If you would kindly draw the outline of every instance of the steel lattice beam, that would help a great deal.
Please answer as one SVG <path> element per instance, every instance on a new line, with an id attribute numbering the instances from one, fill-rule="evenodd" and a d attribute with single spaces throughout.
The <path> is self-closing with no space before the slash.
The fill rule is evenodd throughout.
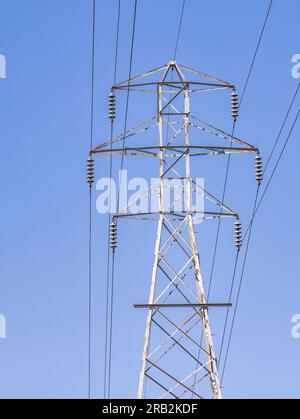
<path id="1" fill-rule="evenodd" d="M 138 393 L 138 398 L 145 398 L 145 381 L 152 385 L 151 397 L 163 398 L 168 397 L 179 398 L 191 396 L 201 399 L 205 398 L 222 399 L 218 369 L 209 317 L 209 309 L 232 306 L 228 303 L 207 303 L 198 250 L 195 236 L 194 221 L 198 217 L 204 220 L 208 219 L 238 217 L 237 213 L 204 189 L 200 190 L 203 197 L 219 208 L 215 211 L 194 211 L 192 205 L 196 184 L 193 180 L 190 166 L 192 157 L 219 154 L 258 152 L 257 148 L 191 115 L 190 110 L 190 93 L 203 90 L 233 89 L 234 85 L 172 61 L 163 66 L 115 85 L 112 89 L 148 91 L 151 87 L 157 98 L 157 110 L 156 115 L 91 150 L 91 154 L 119 154 L 148 156 L 158 158 L 159 164 L 159 208 L 158 212 L 130 213 L 130 204 L 115 215 L 115 219 L 157 220 L 157 230 L 152 273 L 148 303 L 144 304 L 135 304 L 134 308 L 143 308 L 148 310 L 146 324 Z M 181 211 L 166 210 L 164 191 L 166 180 L 184 179 L 186 183 L 186 209 Z M 138 136 L 154 128 L 158 128 L 158 140 L 154 144 L 142 145 L 137 140 Z M 199 141 L 191 144 L 191 130 L 210 137 L 208 142 Z M 153 191 L 141 191 L 141 199 Z M 156 81 L 145 80 L 149 77 L 158 77 Z M 125 140 L 135 143 L 124 146 Z M 199 79 L 187 80 L 190 75 Z M 175 103 L 181 100 L 180 110 Z M 179 361 L 173 362 L 174 356 Z"/>

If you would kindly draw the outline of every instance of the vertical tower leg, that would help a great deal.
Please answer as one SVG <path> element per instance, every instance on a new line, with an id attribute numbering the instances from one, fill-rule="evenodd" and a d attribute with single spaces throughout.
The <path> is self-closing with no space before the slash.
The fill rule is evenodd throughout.
<path id="1" fill-rule="evenodd" d="M 144 341 L 144 345 L 142 359 L 142 367 L 140 375 L 139 387 L 138 392 L 138 399 L 143 398 L 144 387 L 145 381 L 145 375 L 150 338 L 151 328 L 151 323 L 153 311 L 150 307 L 146 323 L 146 328 Z M 156 239 L 154 261 L 150 291 L 149 296 L 149 305 L 154 303 L 155 290 L 157 275 L 158 264 L 162 233 L 163 221 L 163 215 L 161 215 L 159 220 Z"/>
<path id="2" fill-rule="evenodd" d="M 208 361 L 208 366 L 210 373 L 210 380 L 212 392 L 212 397 L 215 399 L 222 399 L 217 363 L 215 355 L 213 342 L 210 324 L 208 314 L 207 308 L 205 308 L 201 310 L 202 312 L 202 331 L 206 349 Z M 192 217 L 190 215 L 188 219 L 190 242 L 193 253 L 193 258 L 194 264 L 196 285 L 199 302 L 201 304 L 205 304 L 206 302 L 202 275 L 200 265 L 199 254 L 197 248 L 193 223 Z"/>
<path id="3" fill-rule="evenodd" d="M 188 215 L 181 225 L 181 229 L 186 229 L 185 238 L 178 228 L 177 237 L 170 248 L 174 249 L 178 245 L 177 250 L 183 250 L 183 244 L 187 245 L 183 254 L 187 258 L 183 268 L 175 272 L 173 280 L 167 274 L 158 276 L 158 271 L 165 273 L 161 266 L 161 262 L 166 262 L 172 270 L 166 258 L 166 243 L 170 243 L 170 238 L 168 228 L 172 224 L 163 214 L 159 220 L 155 248 L 155 254 L 149 300 L 149 309 L 147 318 L 138 395 L 139 400 L 144 397 L 144 388 L 146 376 L 165 391 L 161 397 L 172 396 L 179 399 L 181 395 L 191 394 L 199 398 L 209 397 L 216 399 L 222 399 L 219 377 L 207 307 L 192 311 L 192 316 L 186 318 L 182 324 L 178 325 L 177 313 L 168 311 L 164 314 L 161 309 L 153 308 L 157 302 L 166 301 L 172 295 L 176 301 L 183 297 L 185 302 L 198 305 L 205 305 L 206 301 L 198 251 L 196 242 L 192 216 Z M 179 362 L 170 369 L 169 359 L 165 364 L 160 362 L 168 357 L 169 351 L 177 347 L 185 351 L 188 359 Z M 195 384 L 191 380 L 200 372 L 200 382 L 208 381 L 202 397 L 195 388 Z M 166 337 L 160 342 L 155 344 L 150 353 L 150 340 L 153 333 L 157 339 L 157 333 L 161 330 L 165 331 Z M 203 336 L 204 345 L 198 344 L 199 353 L 195 353 L 184 341 L 193 340 L 197 343 L 201 342 L 201 336 Z M 200 325 L 192 339 L 191 334 L 191 318 L 198 319 Z M 183 379 L 178 378 L 180 367 L 176 373 L 178 366 L 183 366 L 187 374 Z M 168 277 L 172 287 L 167 287 L 161 292 L 161 286 Z M 148 375 L 150 370 L 159 371 L 159 378 Z M 171 324 L 176 328 L 172 331 L 168 332 L 167 324 Z M 187 267 L 191 277 L 189 282 L 188 275 L 183 273 Z M 175 390 L 184 390 L 182 394 L 176 394 Z M 156 353 L 160 354 L 157 358 L 152 356 Z M 196 369 L 191 366 L 197 362 Z M 184 308 L 180 308 L 178 310 L 189 310 Z M 153 322 L 156 327 L 152 330 Z M 190 299 L 192 294 L 195 299 Z M 168 382 L 170 378 L 172 383 Z"/>

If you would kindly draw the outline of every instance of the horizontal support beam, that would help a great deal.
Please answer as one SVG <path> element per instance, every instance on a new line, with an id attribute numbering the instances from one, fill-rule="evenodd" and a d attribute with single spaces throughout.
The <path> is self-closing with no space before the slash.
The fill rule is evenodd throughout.
<path id="1" fill-rule="evenodd" d="M 150 215 L 148 216 L 157 215 L 169 215 L 181 217 L 185 217 L 189 215 L 196 215 L 213 216 L 217 216 L 215 217 L 221 216 L 225 218 L 228 217 L 237 218 L 238 214 L 233 212 L 231 213 L 212 212 L 206 211 L 203 212 L 199 211 L 194 211 L 190 212 L 184 211 L 180 212 L 176 211 L 161 211 L 159 212 L 150 212 L 128 213 L 123 213 L 121 212 L 114 215 L 114 218 L 122 218 L 134 216 L 143 216 Z"/>
<path id="2" fill-rule="evenodd" d="M 188 85 L 202 86 L 215 87 L 232 88 L 235 86 L 232 84 L 228 84 L 204 82 L 186 81 L 170 81 L 161 82 L 163 81 L 159 81 L 157 82 L 135 83 L 130 83 L 114 85 L 112 87 L 113 90 L 119 90 L 138 87 L 151 86 L 168 86 L 171 84 L 175 86 L 176 85 L 183 85 L 190 86 Z"/>
<path id="3" fill-rule="evenodd" d="M 188 116 L 189 114 L 190 113 L 180 112 L 160 112 L 159 116 L 160 115 L 165 116 Z"/>
<path id="4" fill-rule="evenodd" d="M 258 152 L 258 149 L 254 147 L 238 147 L 216 146 L 204 146 L 182 145 L 174 145 L 170 146 L 166 145 L 162 146 L 156 145 L 155 146 L 133 147 L 116 148 L 108 149 L 97 147 L 91 150 L 91 153 L 95 154 L 97 153 L 101 153 L 124 152 L 136 151 L 159 150 L 175 150 L 175 151 L 184 149 L 185 150 L 203 150 L 224 152 L 226 151 L 249 152 Z"/>
<path id="5" fill-rule="evenodd" d="M 192 307 L 207 308 L 228 308 L 232 307 L 232 303 L 208 303 L 204 304 L 134 304 L 133 307 L 136 308 L 186 308 Z"/>

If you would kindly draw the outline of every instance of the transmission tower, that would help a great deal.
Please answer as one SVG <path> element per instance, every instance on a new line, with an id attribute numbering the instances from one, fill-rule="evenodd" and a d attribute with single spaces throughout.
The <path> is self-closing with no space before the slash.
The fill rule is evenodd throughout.
<path id="1" fill-rule="evenodd" d="M 111 250 L 115 252 L 117 244 L 117 221 L 123 218 L 130 219 L 157 220 L 157 228 L 153 268 L 148 302 L 143 304 L 134 304 L 134 307 L 148 310 L 138 391 L 138 398 L 145 398 L 146 391 L 153 398 L 222 398 L 218 367 L 209 317 L 209 310 L 230 307 L 230 303 L 207 303 L 195 233 L 195 224 L 209 219 L 230 218 L 235 221 L 235 243 L 238 252 L 242 244 L 241 226 L 238 214 L 208 192 L 191 175 L 191 160 L 201 156 L 224 155 L 234 153 L 256 153 L 256 173 L 258 183 L 262 180 L 261 158 L 257 148 L 193 116 L 190 110 L 190 95 L 197 92 L 221 90 L 230 90 L 232 115 L 234 122 L 238 115 L 238 99 L 234 85 L 171 61 L 166 65 L 117 84 L 113 86 L 109 99 L 109 116 L 113 122 L 115 115 L 115 91 L 134 91 L 155 93 L 157 103 L 157 110 L 154 116 L 91 150 L 88 162 L 88 181 L 91 186 L 94 180 L 93 169 L 93 154 L 115 154 L 158 158 L 159 166 L 158 184 L 141 194 L 141 199 L 146 195 L 153 195 L 155 186 L 158 191 L 158 209 L 136 214 L 130 211 L 130 204 L 120 210 L 118 207 L 111 226 Z M 158 140 L 153 141 L 153 135 L 147 144 L 138 138 L 152 130 L 158 127 Z M 193 204 L 198 193 L 206 203 L 205 208 L 199 208 Z M 180 189 L 176 199 L 170 201 L 169 191 L 174 185 Z M 178 206 L 178 196 L 183 196 L 184 207 Z M 178 181 L 182 182 L 183 189 L 180 188 Z"/>

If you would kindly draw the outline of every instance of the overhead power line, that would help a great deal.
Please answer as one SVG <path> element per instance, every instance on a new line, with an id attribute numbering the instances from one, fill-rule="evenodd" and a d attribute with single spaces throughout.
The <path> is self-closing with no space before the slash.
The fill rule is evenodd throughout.
<path id="1" fill-rule="evenodd" d="M 250 230 L 247 242 L 244 260 L 243 261 L 242 271 L 239 283 L 237 298 L 234 311 L 233 318 L 231 325 L 229 339 L 227 346 L 225 355 L 225 359 L 222 373 L 221 378 L 221 385 L 222 387 L 224 376 L 224 375 L 227 363 L 229 351 L 231 343 L 232 338 L 233 330 L 235 323 L 237 313 L 238 305 L 240 297 L 241 289 L 244 277 L 245 270 L 247 258 L 251 237 L 252 230 L 253 226 L 253 222 L 252 221 L 250 228 Z M 258 186 L 253 210 L 253 215 L 255 210 L 257 202 L 259 191 L 260 186 Z"/>
<path id="2" fill-rule="evenodd" d="M 109 340 L 108 353 L 108 376 L 107 395 L 110 399 L 111 389 L 112 359 L 113 330 L 114 299 L 115 275 L 115 254 L 113 253 L 112 261 L 111 274 L 111 289 L 110 312 Z M 130 81 L 132 74 L 133 57 L 134 51 L 135 40 L 136 24 L 137 12 L 138 0 L 134 0 L 134 8 L 132 20 L 132 30 L 131 41 L 130 54 L 128 76 L 129 81 L 128 82 L 124 123 L 123 137 L 122 141 L 123 145 L 123 149 L 125 148 L 126 136 L 127 125 L 128 119 L 129 103 L 130 91 Z M 118 191 L 117 200 L 117 214 L 119 211 L 120 188 L 122 183 L 120 178 L 120 183 Z M 121 175 L 122 171 L 124 162 L 124 152 L 122 152 L 121 159 L 120 170 Z"/>
<path id="3" fill-rule="evenodd" d="M 288 110 L 284 118 L 283 122 L 281 126 L 278 134 L 274 142 L 274 144 L 270 153 L 268 157 L 266 165 L 264 170 L 264 174 L 265 174 L 273 156 L 283 132 L 291 112 L 294 105 L 300 89 L 300 81 L 294 93 L 291 101 L 289 105 Z M 254 216 L 256 216 L 258 210 L 261 205 L 263 198 L 258 202 L 258 207 L 255 212 Z M 244 240 L 247 236 L 249 231 L 251 220 L 246 230 L 244 236 Z M 266 191 L 265 192 L 264 190 L 263 195 L 265 195 Z"/>
<path id="4" fill-rule="evenodd" d="M 241 289 L 243 283 L 245 270 L 249 249 L 251 237 L 252 232 L 255 218 L 258 211 L 274 177 L 287 146 L 293 133 L 298 120 L 300 113 L 300 109 L 295 118 L 291 128 L 288 134 L 278 158 L 269 179 L 260 199 L 258 201 L 259 192 L 259 188 L 257 191 L 253 213 L 249 226 L 246 250 L 243 262 L 242 272 L 239 284 L 237 299 L 229 336 L 229 340 L 227 346 L 224 364 L 223 369 L 221 382 L 223 382 L 225 372 L 228 359 L 228 356 L 232 339 L 233 331 L 236 319 L 237 311 L 240 297 Z"/>
<path id="5" fill-rule="evenodd" d="M 271 0 L 269 4 L 269 6 L 267 12 L 259 38 L 257 45 L 250 67 L 246 80 L 242 94 L 240 101 L 240 107 L 243 101 L 250 79 L 255 63 L 259 50 L 263 37 L 267 24 L 272 7 L 273 3 L 273 0 Z"/>
<path id="6" fill-rule="evenodd" d="M 296 124 L 298 120 L 300 112 L 300 110 L 299 110 L 296 117 L 294 121 L 291 129 L 288 135 L 277 160 L 268 182 L 263 192 L 255 211 L 254 217 L 255 217 L 269 188 L 275 174 L 278 168 L 278 166 L 283 156 L 285 150 L 288 144 L 295 127 Z"/>
<path id="7" fill-rule="evenodd" d="M 89 226 L 88 230 L 89 240 L 89 249 L 88 272 L 88 398 L 91 399 L 91 331 L 92 303 L 92 188 L 90 184 L 89 193 Z M 92 7 L 92 43 L 91 66 L 91 103 L 90 116 L 91 114 L 90 123 L 90 149 L 92 149 L 93 143 L 94 117 L 94 95 L 95 73 L 95 43 L 96 21 L 96 0 L 93 0 Z"/>
<path id="8" fill-rule="evenodd" d="M 243 284 L 245 269 L 248 256 L 251 237 L 252 232 L 255 218 L 260 207 L 273 179 L 279 164 L 293 132 L 298 119 L 300 111 L 299 111 L 292 125 L 292 127 L 288 135 L 277 160 L 266 186 L 259 200 L 259 188 L 257 192 L 252 218 L 247 228 L 244 237 L 244 241 L 247 237 L 247 242 L 246 251 L 244 256 L 242 272 L 239 284 L 236 304 L 231 326 L 226 352 L 222 376 L 222 384 L 223 382 L 224 376 L 228 359 L 228 356 L 232 339 L 233 331 L 236 319 L 242 284 Z M 271 151 L 268 157 L 266 165 L 264 171 L 265 174 L 270 163 L 278 144 L 287 121 L 294 104 L 300 88 L 300 83 L 299 83 L 293 96 L 282 124 Z M 268 15 L 270 11 L 270 7 L 268 13 Z"/>
<path id="9" fill-rule="evenodd" d="M 113 298 L 110 294 L 112 288 L 111 279 L 111 274 L 110 267 L 111 263 L 110 256 L 110 248 L 107 244 L 107 261 L 106 284 L 106 300 L 105 323 L 105 343 L 104 366 L 104 400 L 107 396 L 108 376 L 108 363 L 110 335 L 111 332 L 110 327 L 110 322 L 111 318 L 110 311 L 110 303 Z M 114 64 L 114 75 L 113 79 L 115 85 L 116 82 L 117 72 L 118 59 L 119 45 L 120 27 L 121 9 L 121 0 L 118 0 L 118 6 L 116 24 L 116 32 Z M 111 186 L 113 169 L 113 165 L 112 154 L 110 154 L 109 163 L 110 185 L 109 208 L 107 230 L 107 239 L 109 244 L 110 229 L 111 219 Z M 111 141 L 114 134 L 114 117 L 111 120 Z M 112 143 L 111 146 L 112 149 Z"/>
<path id="10" fill-rule="evenodd" d="M 252 219 L 251 220 L 249 225 L 245 233 L 244 238 L 246 238 L 249 233 L 250 226 L 253 221 L 255 218 L 260 208 L 274 176 L 278 168 L 278 166 L 283 156 L 285 150 L 287 146 L 293 132 L 296 124 L 299 118 L 299 115 L 300 111 L 298 111 L 298 112 L 287 137 L 284 143 L 278 158 L 273 169 L 268 181 L 265 187 L 259 200 Z"/>
<path id="11" fill-rule="evenodd" d="M 223 348 L 225 343 L 226 332 L 229 319 L 230 309 L 230 307 L 228 307 L 226 313 L 225 323 L 221 340 L 220 353 L 219 352 L 218 364 L 220 367 L 223 352 Z M 239 258 L 240 253 L 238 251 L 235 260 L 233 274 L 231 286 L 228 301 L 231 305 L 233 294 L 236 277 L 237 270 Z"/>
<path id="12" fill-rule="evenodd" d="M 276 149 L 280 139 L 285 126 L 289 116 L 294 104 L 299 92 L 300 88 L 300 81 L 293 96 L 289 107 L 280 129 L 277 137 L 275 141 L 272 149 L 269 155 L 264 169 L 264 173 L 266 172 L 269 165 Z"/>
<path id="13" fill-rule="evenodd" d="M 239 106 L 239 110 L 241 108 L 248 86 L 258 54 L 266 27 L 270 14 L 273 2 L 272 0 L 270 2 L 264 22 L 260 32 L 259 38 L 257 44 L 245 82 Z M 214 247 L 212 264 L 211 268 L 210 275 L 209 287 L 208 296 L 210 296 L 211 289 L 214 277 L 214 273 L 220 236 L 221 228 L 221 219 L 219 219 L 218 223 L 215 243 Z M 226 195 L 227 189 L 228 179 L 230 170 L 231 162 L 231 154 L 229 154 L 226 167 L 225 173 L 225 177 L 222 196 L 222 203 L 224 203 Z M 236 123 L 234 123 L 233 130 L 233 136 L 236 128 Z M 234 272 L 236 272 L 236 267 L 234 262 Z M 236 280 L 235 279 L 235 275 L 233 275 L 232 281 Z M 227 321 L 224 323 L 227 324 Z"/>
<path id="14" fill-rule="evenodd" d="M 116 82 L 117 74 L 118 58 L 119 44 L 120 26 L 121 5 L 121 0 L 118 0 L 118 6 L 116 32 L 115 52 L 114 67 L 114 85 Z"/>
<path id="15" fill-rule="evenodd" d="M 264 21 L 252 60 L 245 82 L 242 93 L 239 105 L 239 109 L 241 108 L 248 86 L 258 54 L 271 10 L 273 2 L 273 0 L 271 0 Z M 211 266 L 209 283 L 207 299 L 209 300 L 211 292 L 214 276 L 215 266 L 216 262 L 219 243 L 221 231 L 221 217 L 218 221 L 216 236 L 213 253 L 212 266 Z M 225 172 L 225 176 L 221 202 L 224 204 L 225 199 L 226 195 L 231 163 L 231 153 L 228 156 Z M 237 253 L 234 264 L 232 279 L 230 290 L 230 300 L 231 300 L 233 291 L 233 287 L 235 282 L 237 270 L 237 266 L 239 253 Z M 222 336 L 222 340 L 220 354 L 221 359 L 222 354 L 228 321 L 229 315 L 229 311 L 227 308 L 227 312 L 223 331 Z M 232 136 L 234 136 L 236 127 L 236 121 L 234 121 L 233 126 L 232 132 Z M 194 382 L 196 382 L 196 374 L 195 376 Z"/>
<path id="16" fill-rule="evenodd" d="M 175 47 L 174 52 L 174 62 L 176 59 L 178 49 L 179 41 L 179 40 L 181 32 L 182 25 L 184 13 L 185 8 L 186 0 L 183 0 L 182 5 L 181 12 L 178 29 L 177 34 Z"/>
<path id="17" fill-rule="evenodd" d="M 207 297 L 209 301 L 213 280 L 214 272 L 217 254 L 219 240 L 220 236 L 221 228 L 221 217 L 218 221 L 217 231 L 214 249 L 213 256 L 212 266 L 211 268 L 209 284 L 208 292 L 208 296 Z M 231 159 L 231 154 L 229 154 L 227 161 L 225 176 L 225 178 L 222 195 L 222 199 L 221 200 L 223 206 L 224 204 L 225 198 L 229 176 L 230 167 Z M 235 133 L 236 121 L 233 122 L 232 137 L 233 137 Z M 223 210 L 221 207 L 221 212 L 223 212 Z M 231 146 L 232 148 L 232 143 Z"/>
<path id="18" fill-rule="evenodd" d="M 265 19 L 262 27 L 257 45 L 254 54 L 246 79 L 242 93 L 241 100 L 240 99 L 239 109 L 241 108 L 248 86 L 258 54 L 266 27 L 269 17 L 273 2 L 273 0 L 271 0 L 269 5 Z M 218 248 L 220 238 L 221 224 L 221 218 L 218 222 L 216 237 L 214 248 L 212 264 L 210 276 L 209 289 L 209 295 L 212 287 L 215 266 Z M 226 167 L 224 184 L 223 189 L 222 200 L 223 204 L 226 196 L 228 179 L 230 170 L 231 162 L 231 154 L 229 154 Z M 233 136 L 236 128 L 236 123 L 234 123 L 233 130 Z"/>
<path id="19" fill-rule="evenodd" d="M 136 22 L 137 12 L 138 0 L 135 0 L 134 5 L 134 9 L 132 21 L 132 31 L 131 42 L 130 55 L 128 75 L 128 81 L 129 79 L 126 98 L 126 102 L 124 122 L 124 126 L 122 143 L 122 147 L 124 150 L 125 146 L 126 138 L 126 134 L 128 118 L 129 105 L 130 91 L 130 81 L 132 74 L 133 55 L 134 49 L 135 38 Z M 124 152 L 122 152 L 121 157 L 120 171 L 122 174 L 122 171 L 124 163 Z M 117 213 L 119 210 L 120 188 L 120 186 L 118 190 L 117 203 Z M 122 183 L 120 179 L 120 184 Z"/>
<path id="20" fill-rule="evenodd" d="M 273 3 L 273 0 L 271 0 L 262 26 L 257 44 L 245 82 L 240 101 L 239 108 L 241 109 L 249 83 L 259 51 L 265 31 L 269 18 Z M 210 295 L 213 279 L 218 247 L 220 237 L 221 225 L 221 218 L 218 223 L 216 238 L 214 249 L 213 258 L 210 277 L 209 288 L 209 295 Z M 224 187 L 223 189 L 222 202 L 224 203 L 225 198 L 227 190 L 227 186 L 229 174 L 231 163 L 231 154 L 228 157 L 225 175 Z M 223 330 L 221 344 L 219 359 L 219 365 L 221 360 L 229 318 L 229 311 L 227 308 L 227 311 Z M 231 301 L 236 277 L 239 254 L 237 254 L 234 264 L 232 279 L 230 289 L 229 297 L 229 301 Z M 236 124 L 234 124 L 233 131 L 233 135 L 234 135 Z"/>

